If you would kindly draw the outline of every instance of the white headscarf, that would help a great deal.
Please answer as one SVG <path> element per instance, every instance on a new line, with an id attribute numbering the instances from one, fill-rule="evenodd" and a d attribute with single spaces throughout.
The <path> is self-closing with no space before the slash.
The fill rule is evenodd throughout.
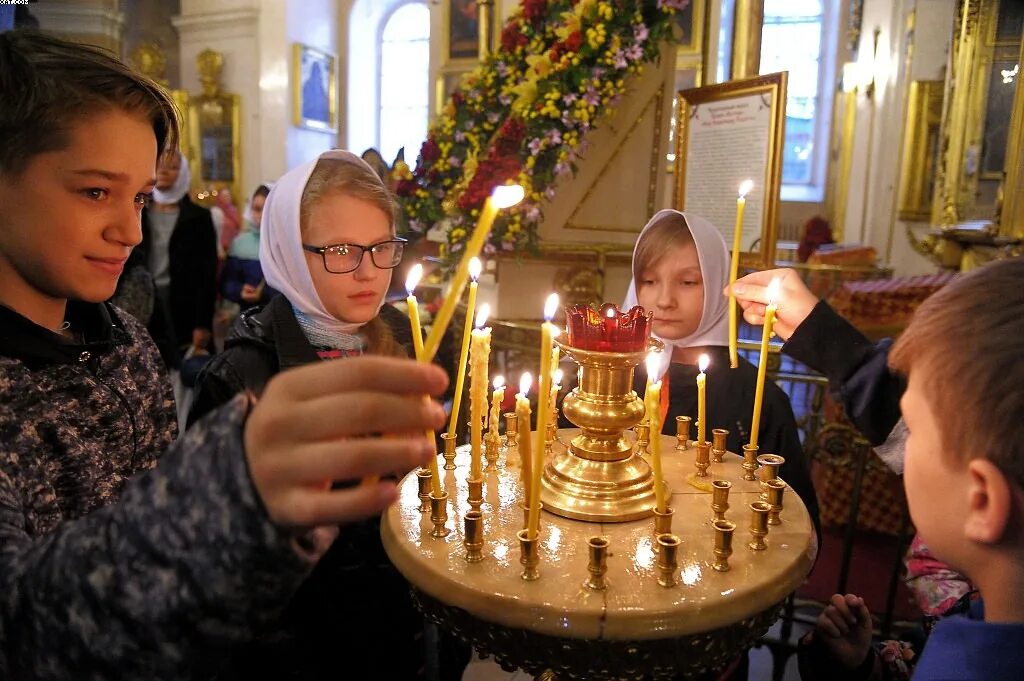
<path id="1" fill-rule="evenodd" d="M 260 261 L 265 280 L 269 286 L 284 294 L 292 306 L 322 328 L 341 334 L 353 334 L 365 324 L 342 322 L 327 312 L 315 288 L 307 265 L 300 227 L 301 198 L 307 183 L 317 163 L 322 159 L 334 159 L 365 166 L 373 173 L 372 169 L 358 156 L 347 151 L 335 149 L 322 153 L 318 158 L 291 169 L 276 182 L 267 197 L 261 222 Z"/>
<path id="2" fill-rule="evenodd" d="M 153 193 L 153 199 L 160 204 L 177 204 L 188 193 L 191 183 L 191 175 L 188 160 L 179 150 L 177 153 L 180 160 L 180 168 L 178 176 L 174 184 L 168 190 L 162 190 L 158 188 L 154 188 Z"/>
<path id="3" fill-rule="evenodd" d="M 671 362 L 672 352 L 675 347 L 683 348 L 718 345 L 723 346 L 728 344 L 728 299 L 720 293 L 728 282 L 728 275 L 730 262 L 728 249 L 722 235 L 708 220 L 692 213 L 684 213 L 670 209 L 664 209 L 655 214 L 642 230 L 634 248 L 633 258 L 635 265 L 636 249 L 649 229 L 663 220 L 678 216 L 682 217 L 689 229 L 696 247 L 704 288 L 704 297 L 701 321 L 693 334 L 679 339 L 667 339 L 651 334 L 664 343 L 665 347 L 658 377 L 664 374 Z M 635 281 L 632 275 L 622 309 L 627 310 L 638 304 Z"/>

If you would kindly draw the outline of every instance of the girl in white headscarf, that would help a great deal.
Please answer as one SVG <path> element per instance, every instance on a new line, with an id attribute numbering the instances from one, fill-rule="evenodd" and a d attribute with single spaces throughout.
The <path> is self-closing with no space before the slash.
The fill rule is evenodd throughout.
<path id="1" fill-rule="evenodd" d="M 656 214 L 641 232 L 634 249 L 632 267 L 633 276 L 622 309 L 638 304 L 653 314 L 653 335 L 666 344 L 660 371 L 663 386 L 662 421 L 665 433 L 675 434 L 675 416 L 684 415 L 697 419 L 697 362 L 701 354 L 708 355 L 706 399 L 709 440 L 711 427 L 728 429 L 727 450 L 742 453 L 742 445 L 749 442 L 757 368 L 741 358 L 738 368 L 730 369 L 728 353 L 728 299 L 720 293 L 729 281 L 729 254 L 723 237 L 711 223 L 698 215 L 665 209 Z M 786 460 L 780 474 L 800 496 L 817 524 L 818 507 L 789 399 L 773 381 L 766 382 L 759 438 L 760 452 L 782 455 Z M 636 372 L 634 389 L 643 394 L 647 373 L 642 364 Z"/>

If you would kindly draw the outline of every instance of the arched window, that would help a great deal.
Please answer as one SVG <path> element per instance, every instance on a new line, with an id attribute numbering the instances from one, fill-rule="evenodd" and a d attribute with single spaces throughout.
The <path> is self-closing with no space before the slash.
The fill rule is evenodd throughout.
<path id="1" fill-rule="evenodd" d="M 378 133 L 379 149 L 384 159 L 390 163 L 401 148 L 405 148 L 407 161 L 413 162 L 427 133 L 428 119 L 430 36 L 430 13 L 426 3 L 414 2 L 399 6 L 385 21 L 381 33 Z"/>

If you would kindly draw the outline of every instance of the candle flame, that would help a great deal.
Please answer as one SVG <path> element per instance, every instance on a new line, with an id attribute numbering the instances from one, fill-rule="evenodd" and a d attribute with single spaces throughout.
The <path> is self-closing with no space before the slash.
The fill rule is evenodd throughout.
<path id="1" fill-rule="evenodd" d="M 698 367 L 701 373 L 705 372 L 708 367 L 710 362 L 710 357 L 706 354 L 701 354 L 698 361 Z"/>
<path id="2" fill-rule="evenodd" d="M 505 381 L 506 383 L 504 376 L 498 375 L 493 379 L 492 384 L 494 389 L 496 390 L 505 386 Z"/>
<path id="3" fill-rule="evenodd" d="M 616 315 L 616 310 L 614 307 L 610 307 L 607 309 L 606 316 L 609 318 L 614 318 Z"/>
<path id="4" fill-rule="evenodd" d="M 484 327 L 490 315 L 490 306 L 488 303 L 484 303 L 479 306 L 475 321 L 475 327 L 480 329 Z"/>
<path id="5" fill-rule="evenodd" d="M 660 351 L 652 350 L 647 356 L 645 362 L 648 376 L 651 381 L 655 381 L 657 376 L 658 376 L 661 362 Z"/>
<path id="6" fill-rule="evenodd" d="M 739 187 L 739 198 L 745 198 L 746 196 L 751 190 L 753 186 L 753 181 L 748 179 L 741 183 Z"/>
<path id="7" fill-rule="evenodd" d="M 473 281 L 476 281 L 479 277 L 482 271 L 482 264 L 481 260 L 477 257 L 472 257 L 469 263 L 469 274 Z"/>
<path id="8" fill-rule="evenodd" d="M 777 304 L 779 298 L 781 293 L 781 278 L 774 278 L 770 283 L 767 290 L 768 304 L 773 305 Z"/>
<path id="9" fill-rule="evenodd" d="M 532 375 L 528 372 L 524 372 L 521 376 L 519 386 L 520 384 L 519 393 L 522 395 L 527 395 L 532 385 Z"/>
<path id="10" fill-rule="evenodd" d="M 554 371 L 552 375 L 552 381 L 554 385 L 560 385 L 562 380 L 564 376 L 564 371 L 559 368 Z"/>
<path id="11" fill-rule="evenodd" d="M 557 293 L 551 293 L 547 298 L 544 307 L 544 317 L 546 321 L 551 321 L 553 318 L 559 304 L 559 297 Z"/>
<path id="12" fill-rule="evenodd" d="M 405 287 L 408 295 L 412 296 L 421 279 L 423 272 L 423 264 L 417 263 L 410 269 L 406 280 Z"/>
<path id="13" fill-rule="evenodd" d="M 497 186 L 492 190 L 491 199 L 496 208 L 501 209 L 512 207 L 520 202 L 525 197 L 525 192 L 522 186 L 516 184 L 512 185 L 503 185 Z"/>

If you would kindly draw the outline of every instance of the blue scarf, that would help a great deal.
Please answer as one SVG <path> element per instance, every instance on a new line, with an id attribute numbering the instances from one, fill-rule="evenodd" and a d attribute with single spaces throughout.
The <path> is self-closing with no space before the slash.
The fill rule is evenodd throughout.
<path id="1" fill-rule="evenodd" d="M 314 348 L 339 350 L 348 355 L 362 355 L 367 341 L 362 334 L 350 334 L 340 333 L 321 324 L 314 318 L 304 313 L 293 305 L 292 309 L 296 319 L 306 338 Z"/>

